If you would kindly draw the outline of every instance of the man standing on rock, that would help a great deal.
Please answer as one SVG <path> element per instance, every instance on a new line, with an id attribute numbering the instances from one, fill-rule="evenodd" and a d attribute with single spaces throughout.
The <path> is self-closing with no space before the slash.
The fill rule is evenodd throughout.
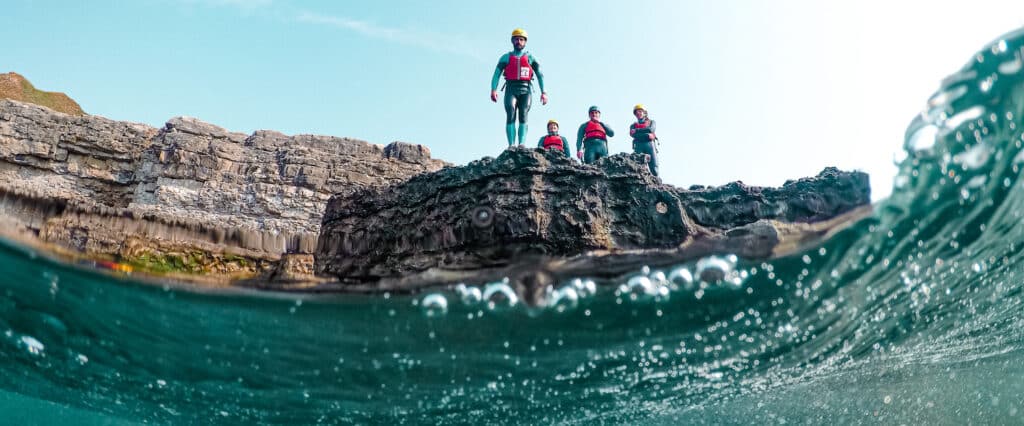
<path id="1" fill-rule="evenodd" d="M 601 112 L 597 106 L 591 106 L 588 111 L 590 119 L 579 127 L 577 138 L 577 157 L 584 161 L 585 164 L 592 164 L 601 158 L 608 156 L 607 137 L 614 137 L 614 131 L 604 123 L 600 121 Z"/>
<path id="2" fill-rule="evenodd" d="M 654 120 L 649 119 L 646 107 L 642 104 L 636 104 L 632 112 L 638 121 L 630 125 L 630 134 L 633 139 L 632 145 L 634 153 L 645 154 L 648 156 L 648 163 L 651 174 L 658 177 L 657 152 L 657 138 L 655 132 L 656 124 Z"/>
<path id="3" fill-rule="evenodd" d="M 558 150 L 564 152 L 565 156 L 571 158 L 571 153 L 566 138 L 558 134 L 559 128 L 559 123 L 553 119 L 548 121 L 547 126 L 548 135 L 542 136 L 538 144 L 538 148 Z"/>
<path id="4" fill-rule="evenodd" d="M 518 143 L 523 144 L 527 131 L 527 115 L 532 103 L 532 81 L 535 77 L 541 91 L 540 101 L 545 105 L 549 101 L 544 88 L 543 76 L 540 71 L 538 62 L 532 55 L 524 50 L 527 40 L 527 32 L 522 29 L 515 29 L 511 35 L 513 50 L 500 58 L 492 78 L 490 98 L 493 102 L 497 102 L 499 78 L 504 74 L 505 82 L 504 106 L 506 114 L 506 134 L 509 147 L 514 146 L 516 133 L 515 121 L 518 114 L 519 127 L 518 132 Z"/>

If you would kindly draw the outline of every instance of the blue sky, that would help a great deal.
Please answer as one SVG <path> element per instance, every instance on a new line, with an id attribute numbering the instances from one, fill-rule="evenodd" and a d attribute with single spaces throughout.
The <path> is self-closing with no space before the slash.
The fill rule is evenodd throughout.
<path id="1" fill-rule="evenodd" d="M 543 107 L 535 96 L 528 143 L 536 143 L 548 118 L 558 119 L 570 139 L 592 103 L 602 106 L 604 121 L 622 134 L 610 141 L 611 152 L 628 151 L 632 104 L 644 103 L 658 122 L 664 181 L 678 186 L 717 185 L 738 179 L 753 185 L 780 185 L 787 179 L 815 174 L 828 165 L 871 172 L 875 199 L 889 194 L 894 171 L 893 156 L 902 145 L 904 129 L 945 76 L 955 71 L 988 42 L 1024 24 L 1024 3 L 1018 0 L 825 2 L 797 0 L 550 2 L 527 0 L 510 3 L 478 2 L 223 0 L 47 1 L 7 0 L 0 15 L 0 34 L 7 42 L 0 52 L 0 72 L 19 71 L 41 89 L 69 93 L 89 113 L 159 126 L 173 116 L 191 115 L 236 132 L 270 128 L 290 134 L 307 133 L 354 137 L 381 144 L 397 140 L 426 144 L 435 157 L 459 164 L 498 154 L 505 147 L 503 107 L 488 100 L 490 78 L 498 57 L 509 49 L 509 32 L 519 26 L 530 32 L 528 48 L 541 62 L 551 102 Z"/>

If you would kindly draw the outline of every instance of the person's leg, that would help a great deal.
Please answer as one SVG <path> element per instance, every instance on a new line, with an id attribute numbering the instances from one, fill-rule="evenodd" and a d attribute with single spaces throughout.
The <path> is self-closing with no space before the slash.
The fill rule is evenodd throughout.
<path id="1" fill-rule="evenodd" d="M 506 134 L 508 145 L 510 146 L 514 144 L 515 136 L 516 103 L 515 96 L 507 89 L 504 96 L 504 106 L 506 114 Z"/>
<path id="2" fill-rule="evenodd" d="M 653 143 L 647 142 L 649 143 L 637 143 L 634 152 L 647 155 L 649 168 L 653 176 L 658 176 L 657 162 L 656 153 Z"/>
<path id="3" fill-rule="evenodd" d="M 593 164 L 596 160 L 595 156 L 597 143 L 592 141 L 584 141 L 584 164 Z"/>
<path id="4" fill-rule="evenodd" d="M 594 161 L 608 156 L 607 142 L 602 140 L 594 142 L 595 150 L 594 157 Z"/>
<path id="5" fill-rule="evenodd" d="M 532 101 L 532 96 L 528 91 L 527 93 L 517 96 L 517 101 L 519 124 L 518 142 L 521 146 L 524 142 L 528 127 L 527 121 L 528 113 L 531 107 Z"/>

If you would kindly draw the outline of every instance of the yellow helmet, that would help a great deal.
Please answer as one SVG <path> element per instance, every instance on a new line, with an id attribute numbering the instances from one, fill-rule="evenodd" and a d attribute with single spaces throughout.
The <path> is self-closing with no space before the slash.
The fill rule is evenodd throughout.
<path id="1" fill-rule="evenodd" d="M 528 37 L 527 32 L 521 28 L 517 28 L 512 31 L 511 36 L 512 37 L 521 37 L 525 39 L 529 38 Z"/>
<path id="2" fill-rule="evenodd" d="M 554 119 L 550 119 L 547 123 L 547 126 L 550 126 L 552 124 L 559 125 L 558 121 Z"/>
<path id="3" fill-rule="evenodd" d="M 648 112 L 647 111 L 646 107 L 642 104 L 636 104 L 633 109 L 633 113 L 634 112 L 638 110 L 644 110 L 642 111 Z"/>

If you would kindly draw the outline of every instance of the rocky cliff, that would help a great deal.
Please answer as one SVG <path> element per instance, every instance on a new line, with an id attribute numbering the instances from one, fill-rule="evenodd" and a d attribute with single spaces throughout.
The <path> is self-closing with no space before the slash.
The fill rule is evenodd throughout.
<path id="1" fill-rule="evenodd" d="M 441 169 L 445 163 L 432 159 L 426 147 L 398 142 L 383 146 L 347 138 L 306 135 L 289 136 L 271 131 L 258 131 L 249 135 L 231 132 L 192 118 L 173 118 L 161 128 L 91 116 L 73 116 L 29 104 L 0 99 L 0 217 L 4 217 L 6 234 L 18 233 L 90 253 L 114 255 L 124 260 L 141 259 L 166 261 L 183 257 L 232 269 L 254 270 L 253 261 L 274 261 L 285 253 L 312 253 L 326 202 L 333 194 L 400 182 L 419 173 Z M 224 258 L 240 259 L 232 265 L 225 264 Z"/>
<path id="2" fill-rule="evenodd" d="M 425 281 L 451 281 L 488 269 L 503 272 L 531 270 L 538 264 L 556 260 L 563 270 L 571 264 L 561 260 L 586 258 L 576 269 L 587 274 L 606 273 L 616 260 L 602 254 L 646 250 L 646 261 L 657 261 L 656 249 L 676 261 L 719 251 L 764 258 L 773 254 L 785 233 L 814 234 L 826 228 L 801 228 L 795 224 L 821 223 L 870 204 L 869 176 L 860 172 L 843 172 L 829 167 L 816 177 L 787 182 L 780 188 L 749 187 L 738 182 L 720 187 L 683 189 L 663 184 L 649 173 L 641 155 L 615 155 L 592 165 L 581 165 L 555 152 L 527 149 L 510 149 L 496 158 L 486 158 L 468 165 L 417 176 L 403 183 L 337 195 L 328 203 L 318 244 L 315 267 L 318 273 L 332 275 L 350 284 L 408 281 L 407 277 L 418 276 Z"/>

